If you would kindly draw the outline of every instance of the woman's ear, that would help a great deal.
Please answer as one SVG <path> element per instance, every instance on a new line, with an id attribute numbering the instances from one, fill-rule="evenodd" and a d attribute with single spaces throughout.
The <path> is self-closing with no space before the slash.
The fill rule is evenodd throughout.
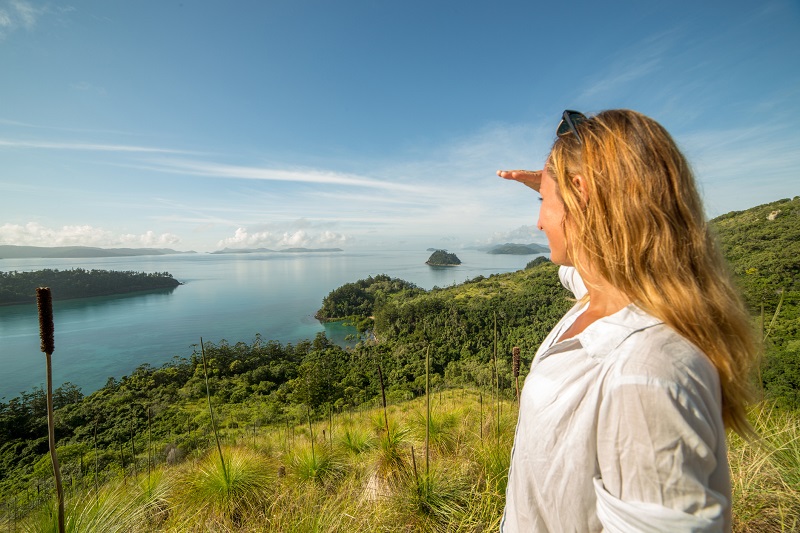
<path id="1" fill-rule="evenodd" d="M 584 207 L 588 202 L 588 186 L 584 177 L 580 175 L 576 175 L 572 177 L 572 184 L 579 193 Z"/>

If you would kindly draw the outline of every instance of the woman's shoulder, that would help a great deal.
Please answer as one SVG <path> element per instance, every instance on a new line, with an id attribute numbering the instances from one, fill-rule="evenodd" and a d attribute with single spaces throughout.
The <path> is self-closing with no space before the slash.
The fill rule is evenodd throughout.
<path id="1" fill-rule="evenodd" d="M 637 384 L 663 388 L 700 391 L 717 397 L 719 393 L 719 379 L 717 370 L 703 351 L 668 325 L 658 322 L 649 327 L 633 331 L 609 356 L 606 362 L 608 366 L 607 378 L 611 384 Z"/>

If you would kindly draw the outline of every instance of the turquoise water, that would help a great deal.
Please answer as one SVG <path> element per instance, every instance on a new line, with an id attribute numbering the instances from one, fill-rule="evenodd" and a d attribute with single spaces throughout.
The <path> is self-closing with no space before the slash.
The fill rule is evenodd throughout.
<path id="1" fill-rule="evenodd" d="M 158 367 L 176 356 L 189 357 L 202 336 L 205 341 L 252 342 L 258 332 L 265 339 L 286 343 L 313 338 L 318 332 L 325 331 L 329 337 L 341 343 L 349 331 L 338 324 L 321 324 L 313 316 L 329 292 L 345 283 L 383 273 L 412 282 L 423 288 L 444 287 L 476 277 L 522 269 L 534 256 L 491 255 L 475 251 L 457 251 L 462 266 L 436 269 L 423 264 L 431 252 L 386 251 L 377 252 L 286 253 L 233 255 L 185 254 L 166 256 L 78 259 L 0 259 L 0 271 L 27 271 L 45 268 L 76 268 L 168 272 L 184 284 L 170 291 L 54 302 L 55 346 L 53 357 L 54 388 L 67 381 L 77 384 L 87 394 L 103 386 L 109 377 L 119 378 L 145 363 Z M 45 355 L 39 351 L 38 317 L 35 304 L 0 307 L 0 401 L 7 401 L 20 393 L 45 384 Z"/>

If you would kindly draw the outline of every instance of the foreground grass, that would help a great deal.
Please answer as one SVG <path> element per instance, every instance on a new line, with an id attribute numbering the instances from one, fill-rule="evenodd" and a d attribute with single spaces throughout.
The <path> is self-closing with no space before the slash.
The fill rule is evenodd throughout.
<path id="1" fill-rule="evenodd" d="M 751 421 L 763 442 L 749 445 L 735 434 L 729 437 L 729 458 L 731 469 L 733 496 L 734 533 L 791 532 L 800 530 L 800 416 L 795 412 L 779 410 L 769 405 L 763 405 L 752 411 Z"/>
<path id="2" fill-rule="evenodd" d="M 199 531 L 284 532 L 392 531 L 475 532 L 497 530 L 502 512 L 511 445 L 517 413 L 513 404 L 504 402 L 499 409 L 481 409 L 477 393 L 458 390 L 439 394 L 434 398 L 428 448 L 426 454 L 424 404 L 422 399 L 389 408 L 389 435 L 380 410 L 342 415 L 321 424 L 311 432 L 306 424 L 290 429 L 278 428 L 240 439 L 230 438 L 224 452 L 226 468 L 222 468 L 216 450 L 171 467 L 164 466 L 138 477 L 77 491 L 67 500 L 68 531 L 185 532 Z M 752 419 L 764 443 L 751 445 L 732 435 L 729 442 L 734 501 L 734 532 L 788 532 L 800 529 L 800 416 L 763 405 L 754 409 Z M 42 508 L 25 519 L 0 521 L 4 529 L 35 532 L 55 531 L 55 516 L 52 508 Z"/>

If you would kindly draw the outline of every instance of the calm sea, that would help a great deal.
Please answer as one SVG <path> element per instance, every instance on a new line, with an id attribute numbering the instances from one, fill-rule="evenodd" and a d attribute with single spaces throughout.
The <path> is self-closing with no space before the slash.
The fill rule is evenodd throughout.
<path id="1" fill-rule="evenodd" d="M 53 387 L 69 381 L 88 394 L 103 386 L 109 377 L 119 378 L 145 363 L 158 367 L 176 356 L 189 357 L 202 336 L 204 341 L 252 342 L 258 332 L 266 340 L 295 343 L 323 331 L 340 345 L 351 331 L 337 324 L 323 325 L 313 317 L 327 293 L 348 282 L 383 273 L 415 283 L 422 288 L 444 287 L 483 275 L 521 270 L 534 256 L 491 255 L 475 251 L 457 251 L 462 266 L 437 269 L 424 264 L 431 252 L 417 251 L 238 254 L 234 255 L 194 254 L 138 257 L 75 259 L 0 259 L 0 271 L 27 271 L 49 268 L 65 269 L 78 268 L 170 273 L 183 284 L 172 291 L 54 302 L 55 350 L 53 357 Z M 0 307 L 0 401 L 6 401 L 37 386 L 45 386 L 45 356 L 40 351 L 36 304 Z"/>

